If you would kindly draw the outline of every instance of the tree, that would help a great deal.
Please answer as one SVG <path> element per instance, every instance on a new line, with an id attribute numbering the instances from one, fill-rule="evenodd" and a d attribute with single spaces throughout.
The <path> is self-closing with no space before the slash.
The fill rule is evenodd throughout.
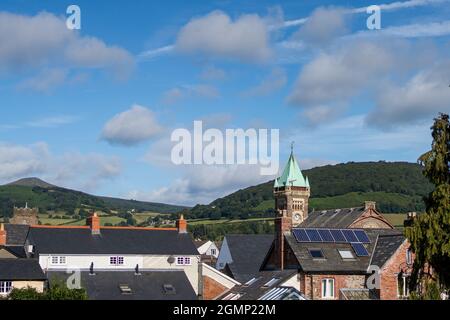
<path id="1" fill-rule="evenodd" d="M 36 289 L 30 287 L 18 289 L 14 288 L 8 296 L 8 299 L 13 300 L 87 300 L 88 298 L 87 294 L 85 289 L 70 289 L 61 281 L 55 281 L 45 292 L 41 293 L 36 291 Z"/>
<path id="2" fill-rule="evenodd" d="M 424 284 L 422 295 L 430 297 L 436 295 L 427 293 L 427 289 L 437 287 L 442 290 L 450 288 L 450 173 L 450 127 L 449 116 L 441 113 L 431 128 L 433 140 L 431 150 L 420 157 L 419 162 L 424 168 L 423 173 L 435 187 L 425 199 L 426 212 L 418 216 L 410 227 L 406 227 L 406 234 L 411 244 L 411 248 L 415 254 L 411 283 L 411 289 L 416 291 L 418 284 Z"/>

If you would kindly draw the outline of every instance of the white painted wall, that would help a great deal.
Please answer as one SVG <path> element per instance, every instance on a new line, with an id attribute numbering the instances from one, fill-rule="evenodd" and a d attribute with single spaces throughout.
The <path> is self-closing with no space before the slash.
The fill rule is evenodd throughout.
<path id="1" fill-rule="evenodd" d="M 47 255 L 41 254 L 39 257 L 39 263 L 44 272 L 48 270 L 56 271 L 61 270 L 59 271 L 82 269 L 86 270 L 89 269 L 92 262 L 94 263 L 94 270 L 117 270 L 134 269 L 138 265 L 141 270 L 145 269 L 162 270 L 183 270 L 197 295 L 198 294 L 199 278 L 199 270 L 200 256 L 182 256 L 191 258 L 191 265 L 177 265 L 176 260 L 177 256 L 172 256 L 175 258 L 175 262 L 171 265 L 168 261 L 169 255 L 91 255 Z M 110 256 L 119 256 L 124 257 L 124 265 L 110 265 Z M 58 264 L 52 264 L 51 261 L 52 256 L 64 256 L 66 259 L 66 264 L 62 265 Z"/>
<path id="2" fill-rule="evenodd" d="M 208 241 L 197 249 L 200 254 L 204 255 L 213 256 L 216 258 L 219 256 L 219 250 L 213 241 Z M 215 250 L 215 254 L 212 253 L 212 250 Z"/>
<path id="3" fill-rule="evenodd" d="M 227 243 L 227 241 L 226 237 L 225 237 L 222 244 L 218 258 L 217 257 L 216 269 L 221 270 L 224 268 L 227 263 L 231 263 L 233 261 L 229 247 Z"/>

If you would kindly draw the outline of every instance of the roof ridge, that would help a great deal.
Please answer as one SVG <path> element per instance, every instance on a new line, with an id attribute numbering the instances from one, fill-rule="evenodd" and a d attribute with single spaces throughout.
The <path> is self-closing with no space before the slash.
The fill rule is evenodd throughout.
<path id="1" fill-rule="evenodd" d="M 146 230 L 153 231 L 151 230 L 171 231 L 175 231 L 178 229 L 170 227 L 166 228 L 146 227 L 120 226 L 101 226 L 100 229 L 107 229 L 128 230 Z M 33 225 L 29 226 L 32 228 L 53 229 L 88 229 L 91 227 L 87 226 L 71 226 L 51 225 Z"/>

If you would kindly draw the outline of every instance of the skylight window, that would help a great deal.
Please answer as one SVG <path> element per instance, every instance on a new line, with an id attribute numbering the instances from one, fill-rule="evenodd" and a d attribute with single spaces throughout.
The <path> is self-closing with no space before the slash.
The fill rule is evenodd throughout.
<path id="1" fill-rule="evenodd" d="M 354 259 L 353 253 L 349 250 L 338 250 L 339 253 L 342 259 Z"/>
<path id="2" fill-rule="evenodd" d="M 176 290 L 173 285 L 170 284 L 166 284 L 163 286 L 164 292 L 167 295 L 172 295 L 176 294 Z"/>
<path id="3" fill-rule="evenodd" d="M 130 287 L 128 287 L 130 286 L 126 284 L 123 284 L 119 285 L 120 290 L 122 294 L 132 294 L 132 291 Z"/>
<path id="4" fill-rule="evenodd" d="M 270 287 L 275 284 L 281 279 L 277 278 L 272 278 L 271 280 L 264 284 L 264 287 Z"/>
<path id="5" fill-rule="evenodd" d="M 258 279 L 259 278 L 253 278 L 251 279 L 244 284 L 244 286 L 249 286 L 256 282 Z"/>
<path id="6" fill-rule="evenodd" d="M 317 259 L 323 259 L 324 257 L 322 250 L 318 249 L 310 249 L 309 252 L 312 258 Z"/>

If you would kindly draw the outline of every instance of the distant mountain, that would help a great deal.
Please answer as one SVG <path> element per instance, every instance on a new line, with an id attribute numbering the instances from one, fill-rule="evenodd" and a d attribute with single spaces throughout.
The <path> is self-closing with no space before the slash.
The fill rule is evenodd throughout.
<path id="1" fill-rule="evenodd" d="M 55 186 L 40 179 L 36 177 L 29 177 L 31 178 L 26 178 L 20 179 L 16 181 L 9 183 L 6 185 L 14 186 L 18 186 L 35 187 L 50 188 L 55 187 Z"/>
<path id="2" fill-rule="evenodd" d="M 343 164 L 322 166 L 303 171 L 304 175 L 308 176 L 311 186 L 310 209 L 319 210 L 337 208 L 362 206 L 364 200 L 375 200 L 379 209 L 385 213 L 397 213 L 413 211 L 422 211 L 426 208 L 422 198 L 432 190 L 432 186 L 422 174 L 422 169 L 418 164 L 402 162 L 351 162 Z M 273 216 L 274 212 L 273 187 L 273 180 L 259 185 L 240 190 L 225 197 L 217 199 L 208 205 L 198 205 L 191 209 L 189 214 L 189 218 L 206 218 L 210 217 L 216 219 L 221 217 L 234 218 L 244 218 L 266 216 Z"/>
<path id="3" fill-rule="evenodd" d="M 13 206 L 24 206 L 26 202 L 31 207 L 37 207 L 42 211 L 64 211 L 67 215 L 71 215 L 75 214 L 75 210 L 82 208 L 87 210 L 92 209 L 106 211 L 104 212 L 133 210 L 140 211 L 147 211 L 159 213 L 177 213 L 188 207 L 160 203 L 156 203 L 97 196 L 74 190 L 58 187 L 44 181 L 38 178 L 26 178 L 0 186 L 0 217 L 4 216 L 8 217 L 12 215 L 12 210 Z"/>

